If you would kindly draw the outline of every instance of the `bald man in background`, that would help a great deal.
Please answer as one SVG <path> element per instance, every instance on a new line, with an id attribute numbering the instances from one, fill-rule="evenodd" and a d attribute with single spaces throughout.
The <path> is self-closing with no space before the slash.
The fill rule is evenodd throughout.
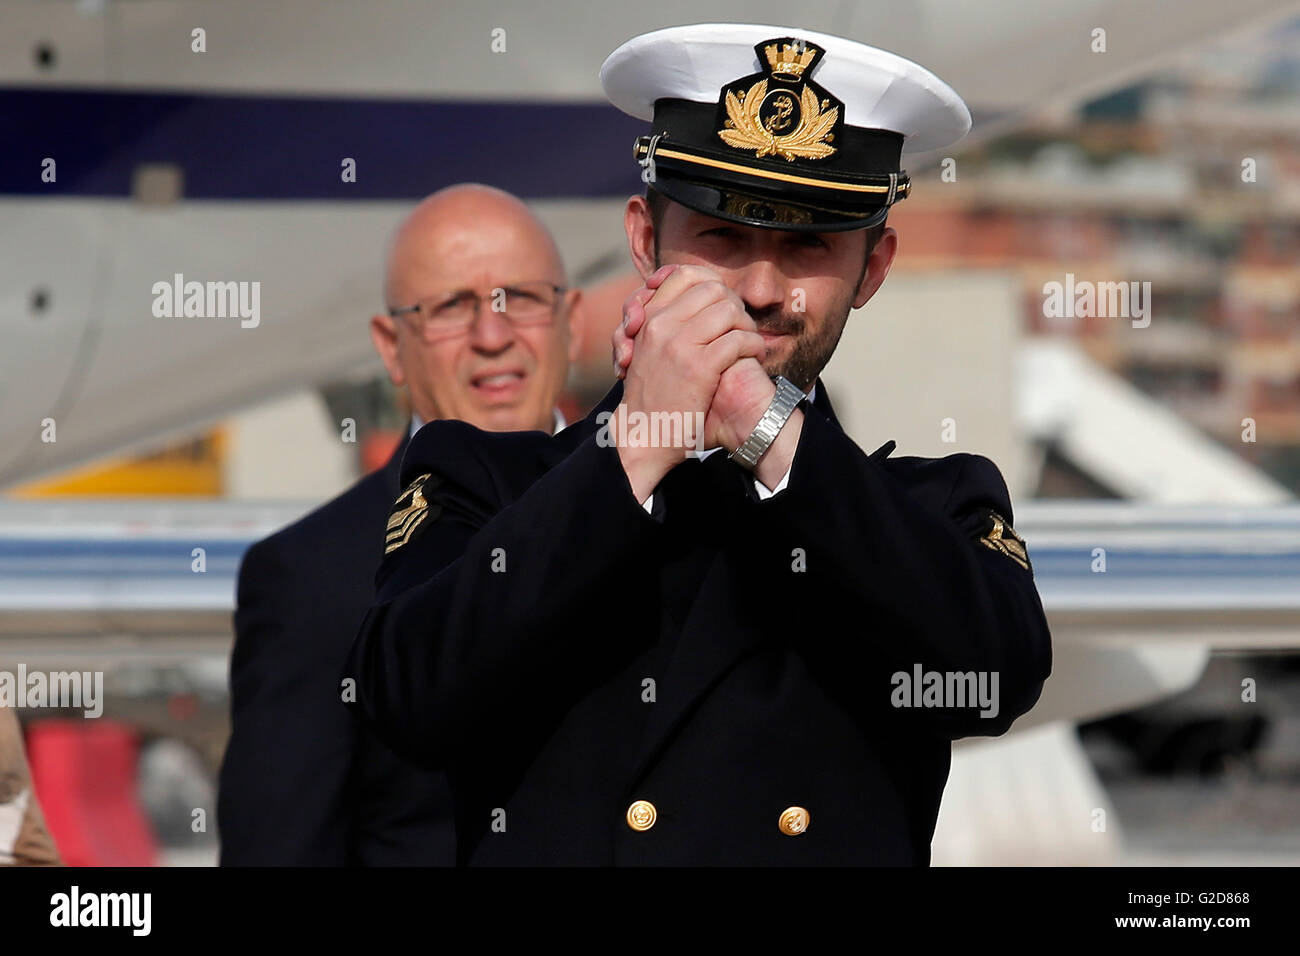
<path id="1" fill-rule="evenodd" d="M 220 775 L 218 814 L 222 865 L 453 865 L 455 853 L 450 795 L 443 774 L 414 768 L 355 723 L 341 702 L 340 667 L 373 596 L 373 580 L 385 548 L 386 520 L 399 491 L 399 468 L 406 443 L 423 422 L 454 417 L 488 431 L 559 430 L 565 423 L 555 404 L 579 347 L 578 292 L 567 289 L 561 258 L 553 239 L 524 203 L 507 193 L 475 183 L 445 188 L 422 201 L 396 230 L 388 251 L 385 282 L 386 311 L 370 319 L 371 337 L 394 385 L 407 388 L 413 417 L 407 436 L 388 463 L 312 513 L 248 549 L 240 569 L 231 671 L 232 732 Z"/>

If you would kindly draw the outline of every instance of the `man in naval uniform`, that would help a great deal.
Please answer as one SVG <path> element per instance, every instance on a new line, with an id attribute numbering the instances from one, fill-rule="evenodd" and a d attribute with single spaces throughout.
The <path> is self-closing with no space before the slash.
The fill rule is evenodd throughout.
<path id="1" fill-rule="evenodd" d="M 221 770 L 218 808 L 222 865 L 452 865 L 455 844 L 450 795 L 444 773 L 412 766 L 353 720 L 340 705 L 339 668 L 374 594 L 374 576 L 384 551 L 388 512 L 401 487 L 398 474 L 403 450 L 423 421 L 455 418 L 492 430 L 536 429 L 542 438 L 565 424 L 555 403 L 577 349 L 576 290 L 566 291 L 563 267 L 552 237 L 523 202 L 499 190 L 475 183 L 443 188 L 417 205 L 399 227 L 388 252 L 384 291 L 387 311 L 371 318 L 371 336 L 394 384 L 409 389 L 414 415 L 407 435 L 388 463 L 327 504 L 248 549 L 240 568 L 231 675 L 232 732 Z"/>
<path id="2" fill-rule="evenodd" d="M 922 151 L 954 143 L 970 128 L 967 107 L 939 78 L 906 59 L 846 39 L 788 28 L 707 24 L 661 30 L 628 41 L 606 60 L 600 79 L 614 105 L 652 124 L 634 146 L 650 190 L 627 201 L 625 223 L 631 255 L 646 284 L 629 298 L 613 342 L 620 380 L 588 418 L 554 436 L 484 433 L 459 422 L 434 423 L 414 439 L 402 465 L 401 534 L 377 575 L 377 601 L 362 623 L 343 675 L 358 682 L 354 710 L 412 761 L 447 770 L 456 806 L 459 863 L 471 865 L 925 864 L 955 738 L 1003 733 L 1036 702 L 1051 665 L 1050 635 L 1002 476 L 989 459 L 964 453 L 937 459 L 891 457 L 893 442 L 867 455 L 842 430 L 819 379 L 851 311 L 867 302 L 886 276 L 898 244 L 884 217 L 912 186 L 899 163 L 903 145 Z M 979 704 L 975 687 L 994 688 L 992 707 Z"/>

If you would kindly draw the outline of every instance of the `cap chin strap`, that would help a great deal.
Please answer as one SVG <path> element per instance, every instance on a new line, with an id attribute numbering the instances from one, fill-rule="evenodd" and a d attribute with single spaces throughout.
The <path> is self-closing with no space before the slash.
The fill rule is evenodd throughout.
<path id="1" fill-rule="evenodd" d="M 650 137 L 645 156 L 640 158 L 640 154 L 643 145 L 641 141 L 644 137 L 638 139 L 634 144 L 634 156 L 639 158 L 636 160 L 643 169 L 654 169 L 654 156 L 660 140 L 666 136 L 666 133 L 656 133 Z"/>
<path id="2" fill-rule="evenodd" d="M 691 170 L 697 176 L 710 174 L 721 179 L 730 176 L 757 180 L 775 188 L 783 186 L 820 190 L 827 196 L 837 194 L 842 198 L 887 197 L 886 205 L 907 197 L 911 183 L 906 173 L 854 174 L 816 174 L 807 170 L 791 173 L 738 162 L 731 157 L 708 150 L 670 140 L 667 133 L 638 137 L 634 143 L 634 155 L 643 167 L 651 157 L 665 166 Z M 661 145 L 660 140 L 668 140 L 668 145 Z M 732 186 L 740 185 L 733 180 Z"/>

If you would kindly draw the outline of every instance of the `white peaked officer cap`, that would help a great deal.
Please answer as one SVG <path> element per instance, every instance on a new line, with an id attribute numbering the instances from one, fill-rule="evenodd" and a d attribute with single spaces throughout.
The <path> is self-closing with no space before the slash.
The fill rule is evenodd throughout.
<path id="1" fill-rule="evenodd" d="M 852 40 L 798 28 L 744 24 L 694 24 L 655 31 L 626 41 L 605 60 L 599 77 L 608 99 L 622 111 L 651 123 L 651 132 L 635 140 L 634 153 L 652 189 L 699 212 L 749 225 L 797 231 L 833 231 L 866 228 L 883 222 L 892 203 L 907 196 L 912 183 L 900 166 L 901 154 L 943 148 L 960 140 L 971 128 L 970 112 L 960 97 L 936 75 L 908 59 Z"/>

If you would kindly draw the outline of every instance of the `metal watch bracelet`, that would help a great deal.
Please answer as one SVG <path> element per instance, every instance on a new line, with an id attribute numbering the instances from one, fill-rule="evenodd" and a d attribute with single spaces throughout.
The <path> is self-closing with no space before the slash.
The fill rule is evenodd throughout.
<path id="1" fill-rule="evenodd" d="M 795 409 L 807 397 L 798 387 L 782 376 L 778 375 L 772 377 L 776 387 L 776 394 L 749 436 L 728 458 L 749 471 L 753 471 L 761 458 L 773 443 Z"/>

